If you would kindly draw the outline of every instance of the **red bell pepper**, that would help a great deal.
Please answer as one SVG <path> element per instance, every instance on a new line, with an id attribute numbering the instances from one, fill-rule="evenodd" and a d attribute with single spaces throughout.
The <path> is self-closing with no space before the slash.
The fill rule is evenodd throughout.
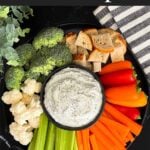
<path id="1" fill-rule="evenodd" d="M 126 70 L 121 70 L 105 74 L 100 76 L 100 78 L 99 78 L 103 85 L 106 87 L 118 86 L 127 85 L 131 84 L 136 83 L 136 78 L 134 74 L 134 70 L 132 69 L 124 69 Z"/>
<path id="2" fill-rule="evenodd" d="M 132 108 L 134 107 L 130 108 L 132 107 L 128 107 L 117 105 L 113 105 L 117 110 L 121 112 L 125 115 L 133 120 L 136 120 L 141 118 L 140 115 L 140 110 L 137 108 Z"/>

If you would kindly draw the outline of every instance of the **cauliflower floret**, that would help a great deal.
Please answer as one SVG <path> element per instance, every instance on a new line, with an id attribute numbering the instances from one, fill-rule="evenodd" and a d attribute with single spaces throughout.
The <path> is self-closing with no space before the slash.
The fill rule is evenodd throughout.
<path id="1" fill-rule="evenodd" d="M 39 81 L 38 83 L 35 79 L 27 79 L 24 83 L 25 85 L 21 88 L 23 92 L 29 95 L 33 95 L 35 93 L 39 93 L 41 90 L 42 85 Z"/>
<path id="2" fill-rule="evenodd" d="M 32 100 L 32 96 L 31 96 L 27 94 L 24 93 L 22 94 L 23 96 L 21 100 L 23 102 L 25 103 L 23 104 L 30 104 L 31 100 Z"/>
<path id="3" fill-rule="evenodd" d="M 20 114 L 26 111 L 27 109 L 26 105 L 21 101 L 15 104 L 11 105 L 10 110 L 14 116 L 18 114 Z"/>
<path id="4" fill-rule="evenodd" d="M 2 101 L 7 104 L 14 104 L 19 102 L 22 98 L 22 93 L 18 90 L 15 89 L 7 92 L 4 92 L 3 96 L 2 97 Z"/>
<path id="5" fill-rule="evenodd" d="M 27 125 L 23 125 L 23 126 L 18 124 L 15 122 L 14 122 L 10 124 L 9 127 L 10 134 L 14 137 L 15 140 L 19 142 L 23 145 L 27 145 L 31 142 L 33 135 L 32 129 L 30 125 L 29 124 Z"/>
<path id="6" fill-rule="evenodd" d="M 32 99 L 29 105 L 28 104 L 28 108 L 41 107 L 40 102 L 40 96 L 39 96 L 35 94 L 32 96 Z"/>
<path id="7" fill-rule="evenodd" d="M 19 114 L 15 114 L 14 116 L 14 120 L 19 124 L 21 125 L 26 124 L 27 124 L 27 121 L 32 119 L 36 117 L 38 117 L 42 114 L 43 110 L 40 104 L 39 98 L 41 98 L 37 95 L 33 95 L 30 104 L 28 104 L 26 111 L 23 111 L 23 112 Z"/>
<path id="8" fill-rule="evenodd" d="M 32 119 L 36 117 L 39 117 L 43 111 L 43 110 L 40 104 L 39 97 L 38 95 L 34 95 L 32 96 L 32 100 L 31 102 L 27 107 L 26 111 L 23 111 L 23 112 L 19 114 L 15 114 L 14 116 L 14 120 L 19 124 L 24 125 L 22 124 L 27 124 L 27 121 Z"/>
<path id="9" fill-rule="evenodd" d="M 36 117 L 39 117 L 42 113 L 43 111 L 41 107 L 36 108 L 35 106 L 35 108 L 31 108 L 21 114 L 18 114 L 14 116 L 14 120 L 19 124 L 21 125 L 26 124 L 27 124 L 27 121 Z"/>
<path id="10" fill-rule="evenodd" d="M 34 128 L 38 128 L 39 127 L 40 117 L 35 117 L 37 118 L 32 118 L 29 120 L 27 121 L 29 121 L 29 125 Z"/>

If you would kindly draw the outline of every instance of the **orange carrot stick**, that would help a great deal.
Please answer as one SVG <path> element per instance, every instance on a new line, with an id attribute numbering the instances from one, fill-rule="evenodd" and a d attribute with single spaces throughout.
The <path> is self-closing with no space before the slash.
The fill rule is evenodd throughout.
<path id="1" fill-rule="evenodd" d="M 126 60 L 126 61 L 115 62 L 107 65 L 103 67 L 100 73 L 101 75 L 104 74 L 116 71 L 126 69 L 132 69 L 132 63 L 130 61 Z"/>
<path id="2" fill-rule="evenodd" d="M 126 142 L 133 142 L 135 139 L 132 134 L 133 133 L 129 132 L 126 138 Z"/>
<path id="3" fill-rule="evenodd" d="M 90 141 L 92 148 L 92 150 L 100 150 L 98 148 L 98 144 L 96 140 L 96 138 L 94 134 L 93 134 L 91 135 L 90 136 Z"/>
<path id="4" fill-rule="evenodd" d="M 102 114 L 102 116 L 103 116 L 110 119 L 114 120 L 114 118 L 104 110 Z"/>
<path id="5" fill-rule="evenodd" d="M 104 135 L 108 136 L 108 137 L 110 140 L 111 141 L 115 144 L 113 145 L 116 145 L 119 150 L 121 149 L 121 150 L 125 149 L 124 146 L 124 144 L 120 143 L 116 138 L 104 125 L 104 124 L 99 121 L 96 123 L 96 125 L 98 128 L 98 129 L 102 131 Z"/>
<path id="6" fill-rule="evenodd" d="M 115 129 L 109 124 L 105 122 L 104 124 L 106 127 L 112 134 L 115 138 L 116 139 L 117 139 L 120 144 L 124 146 L 125 144 L 125 143 L 118 131 Z"/>
<path id="7" fill-rule="evenodd" d="M 82 130 L 81 132 L 83 143 L 83 150 L 90 150 L 90 142 L 89 129 L 84 129 L 86 130 Z"/>
<path id="8" fill-rule="evenodd" d="M 77 140 L 78 150 L 83 150 L 83 143 L 82 138 L 81 131 L 77 131 L 76 134 Z"/>
<path id="9" fill-rule="evenodd" d="M 121 123 L 122 123 L 128 127 L 129 127 L 130 131 L 137 136 L 139 135 L 142 129 L 142 126 L 133 121 L 123 114 L 116 109 L 110 104 L 106 103 L 105 106 L 105 110 L 110 114 L 118 121 Z"/>
<path id="10" fill-rule="evenodd" d="M 124 141 L 126 137 L 129 132 L 130 129 L 124 125 L 116 121 L 106 117 L 102 116 L 101 115 L 100 120 L 101 122 L 108 125 L 117 131 L 118 131 L 119 134 Z"/>
<path id="11" fill-rule="evenodd" d="M 99 130 L 97 126 L 96 127 L 95 125 L 91 127 L 90 130 L 95 136 L 98 141 L 99 145 L 99 146 L 101 149 L 99 150 L 115 150 L 114 145 L 115 144 L 111 141 L 109 139 L 106 135 L 102 134 L 104 133 L 100 131 L 102 130 Z"/>

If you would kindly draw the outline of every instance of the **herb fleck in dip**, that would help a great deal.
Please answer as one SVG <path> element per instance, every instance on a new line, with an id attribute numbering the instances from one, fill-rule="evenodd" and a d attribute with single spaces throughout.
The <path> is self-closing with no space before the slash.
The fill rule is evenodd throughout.
<path id="1" fill-rule="evenodd" d="M 72 68 L 68 67 L 68 68 L 63 69 L 52 76 L 46 85 L 45 90 L 44 100 L 44 104 L 47 110 L 53 119 L 60 124 L 71 127 L 81 127 L 88 124 L 95 119 L 95 117 L 99 114 L 102 104 L 102 96 L 101 87 L 98 81 L 88 72 L 78 68 Z"/>

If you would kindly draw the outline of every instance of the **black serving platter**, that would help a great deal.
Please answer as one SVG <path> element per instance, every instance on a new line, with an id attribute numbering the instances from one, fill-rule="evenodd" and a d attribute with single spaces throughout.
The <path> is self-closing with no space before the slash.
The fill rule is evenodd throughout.
<path id="1" fill-rule="evenodd" d="M 0 121 L 0 150 L 5 150 L 9 149 L 14 150 L 27 150 L 27 147 L 21 145 L 13 139 L 13 138 L 9 133 L 9 125 L 13 120 L 13 118 L 10 112 L 9 111 L 9 106 L 5 105 L 1 100 L 0 102 L 0 116 L 1 114 Z M 144 73 L 141 67 L 133 54 L 130 49 L 130 47 L 129 46 L 125 57 L 125 58 L 131 61 L 132 61 L 133 64 L 135 69 L 138 76 L 137 78 L 141 81 L 140 83 L 140 87 L 143 89 L 148 96 L 149 98 L 150 91 L 148 82 Z M 97 28 L 101 28 L 103 27 L 97 24 L 79 23 L 63 23 L 65 24 L 57 25 L 57 26 L 63 29 L 65 33 L 72 32 L 78 32 L 82 29 L 86 28 L 90 28 L 94 27 Z M 150 108 L 149 99 L 146 107 L 141 108 L 141 113 L 142 111 L 141 117 L 142 119 L 137 122 L 141 124 L 144 126 L 149 118 L 150 116 Z M 2 74 L 0 80 L 0 97 L 5 90 L 6 90 L 4 80 L 4 74 Z M 23 43 L 31 41 L 33 39 L 33 35 L 32 34 L 29 38 L 20 43 Z M 135 142 L 136 144 L 136 139 L 133 143 L 128 145 L 128 150 L 133 150 L 132 145 L 134 145 Z M 7 67 L 5 65 L 4 72 Z M 148 150 L 146 149 L 145 149 L 143 150 Z M 140 142 L 139 140 L 138 142 Z"/>

